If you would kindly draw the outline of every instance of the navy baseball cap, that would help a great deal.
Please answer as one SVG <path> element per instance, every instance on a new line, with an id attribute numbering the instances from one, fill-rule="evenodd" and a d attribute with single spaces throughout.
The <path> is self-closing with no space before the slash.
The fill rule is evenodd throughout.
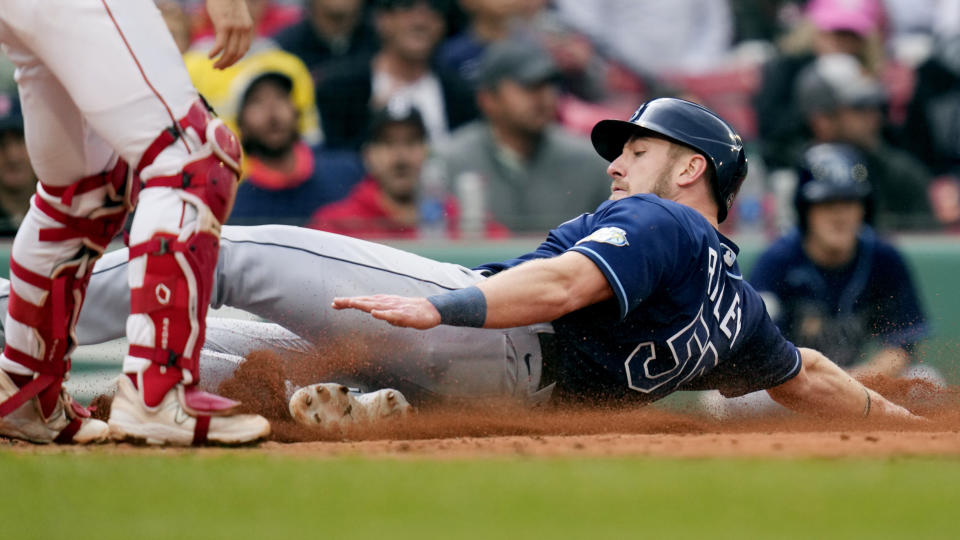
<path id="1" fill-rule="evenodd" d="M 18 131 L 22 132 L 24 128 L 20 102 L 18 96 L 15 94 L 0 93 L 0 132 L 14 131 Z"/>
<path id="2" fill-rule="evenodd" d="M 393 99 L 384 107 L 372 113 L 367 133 L 367 141 L 380 141 L 386 127 L 395 124 L 408 124 L 417 129 L 423 139 L 427 139 L 427 130 L 422 115 L 416 107 L 407 100 L 399 99 Z"/>

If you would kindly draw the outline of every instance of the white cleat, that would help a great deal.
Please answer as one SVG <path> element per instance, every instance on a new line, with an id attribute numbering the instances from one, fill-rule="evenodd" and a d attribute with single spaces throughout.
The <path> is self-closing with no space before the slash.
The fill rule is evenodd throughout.
<path id="1" fill-rule="evenodd" d="M 38 398 L 34 397 L 4 417 L 0 417 L 0 436 L 26 440 L 36 443 L 88 444 L 107 441 L 109 430 L 106 423 L 89 417 L 89 412 L 74 402 L 72 398 L 65 390 L 61 390 L 60 399 L 48 419 L 43 417 Z M 0 405 L 20 391 L 18 387 L 4 372 L 0 371 Z M 70 432 L 76 430 L 71 437 Z"/>
<path id="2" fill-rule="evenodd" d="M 250 443 L 266 437 L 270 432 L 269 422 L 257 414 L 234 414 L 240 403 L 179 384 L 169 391 L 157 407 L 146 407 L 143 397 L 126 374 L 117 378 L 117 392 L 112 403 L 109 424 L 111 438 L 118 440 L 130 439 L 156 445 L 200 445 L 207 442 L 230 445 Z"/>
<path id="3" fill-rule="evenodd" d="M 320 383 L 301 388 L 294 393 L 289 402 L 289 409 L 292 417 L 297 423 L 307 426 L 332 431 L 375 422 L 398 420 L 405 418 L 414 410 L 399 390 L 385 389 L 363 394 L 354 394 L 348 387 L 334 383 Z"/>

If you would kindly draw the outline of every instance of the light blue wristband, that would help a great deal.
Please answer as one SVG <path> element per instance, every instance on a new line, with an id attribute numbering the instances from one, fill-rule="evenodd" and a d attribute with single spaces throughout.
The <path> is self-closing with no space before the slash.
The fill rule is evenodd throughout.
<path id="1" fill-rule="evenodd" d="M 439 311 L 441 318 L 441 324 L 454 326 L 477 327 L 483 327 L 486 319 L 487 304 L 483 292 L 475 286 L 456 290 L 447 293 L 431 296 L 426 299 Z"/>

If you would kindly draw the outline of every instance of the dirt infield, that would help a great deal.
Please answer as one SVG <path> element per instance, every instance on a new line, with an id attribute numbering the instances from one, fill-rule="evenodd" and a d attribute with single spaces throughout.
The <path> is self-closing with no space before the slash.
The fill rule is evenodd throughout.
<path id="1" fill-rule="evenodd" d="M 923 382 L 874 378 L 863 383 L 931 420 L 923 425 L 780 416 L 720 421 L 706 416 L 700 410 L 682 411 L 632 406 L 601 408 L 541 407 L 532 409 L 509 404 L 445 405 L 422 410 L 403 422 L 374 426 L 363 426 L 336 433 L 319 432 L 293 423 L 286 409 L 287 378 L 300 385 L 316 380 L 317 373 L 290 373 L 289 365 L 305 365 L 283 361 L 271 353 L 255 353 L 232 379 L 220 386 L 220 393 L 243 401 L 246 409 L 265 415 L 274 427 L 270 440 L 256 447 L 231 450 L 241 452 L 258 451 L 272 454 L 329 457 L 357 455 L 393 457 L 462 458 L 493 456 L 572 456 L 755 457 L 862 457 L 920 455 L 960 455 L 960 388 L 937 388 Z M 0 439 L 0 448 L 42 452 L 42 447 Z M 147 452 L 151 450 L 120 443 L 110 446 L 109 452 Z M 97 399 L 97 417 L 109 415 L 109 399 Z M 226 452 L 214 447 L 201 452 Z"/>
<path id="2" fill-rule="evenodd" d="M 783 416 L 747 420 L 717 421 L 699 411 L 666 411 L 651 407 L 621 406 L 614 408 L 574 408 L 544 407 L 532 409 L 504 404 L 486 404 L 482 407 L 450 404 L 421 411 L 403 423 L 360 428 L 333 434 L 317 432 L 292 423 L 286 410 L 285 379 L 305 384 L 318 374 L 284 372 L 283 366 L 317 364 L 284 362 L 269 353 L 254 355 L 235 377 L 219 389 L 269 417 L 275 429 L 271 441 L 260 446 L 264 450 L 283 454 L 391 456 L 419 456 L 439 458 L 490 456 L 615 456 L 638 455 L 686 457 L 741 456 L 825 457 L 919 455 L 960 455 L 960 391 L 955 388 L 940 389 L 923 382 L 874 378 L 864 383 L 931 420 L 924 426 Z"/>

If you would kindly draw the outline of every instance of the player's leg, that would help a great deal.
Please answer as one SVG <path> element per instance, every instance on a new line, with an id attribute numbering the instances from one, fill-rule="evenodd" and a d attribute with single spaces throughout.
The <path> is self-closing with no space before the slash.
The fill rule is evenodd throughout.
<path id="1" fill-rule="evenodd" d="M 429 295 L 472 285 L 483 276 L 459 265 L 439 262 L 383 245 L 319 231 L 286 226 L 224 227 L 224 231 L 212 303 L 216 306 L 225 305 L 240 308 L 285 327 L 313 343 L 317 352 L 317 380 L 336 380 L 369 389 L 392 387 L 400 390 L 415 402 L 427 398 L 473 398 L 515 396 L 525 399 L 539 389 L 541 361 L 538 333 L 553 331 L 546 325 L 504 330 L 477 329 L 442 326 L 426 331 L 399 328 L 355 314 L 331 309 L 332 297 L 389 291 L 400 295 Z M 345 375 L 355 374 L 356 378 L 327 378 L 332 366 L 340 366 Z"/>
<path id="2" fill-rule="evenodd" d="M 19 36 L 63 84 L 88 124 L 129 162 L 145 183 L 131 231 L 129 284 L 133 290 L 132 313 L 126 324 L 131 347 L 123 365 L 128 377 L 121 377 L 111 416 L 111 427 L 117 436 L 129 436 L 158 442 L 187 443 L 209 439 L 230 444 L 263 437 L 270 428 L 264 419 L 249 415 L 234 415 L 237 403 L 197 391 L 196 384 L 199 373 L 197 364 L 204 337 L 205 322 L 221 224 L 229 213 L 238 173 L 239 145 L 232 133 L 210 115 L 191 84 L 179 54 L 154 4 L 149 0 L 62 0 L 40 3 L 16 2 L 4 17 L 15 21 Z M 176 422 L 175 410 L 186 414 L 188 422 Z"/>
<path id="3" fill-rule="evenodd" d="M 236 227 L 224 226 L 212 300 L 214 307 L 225 305 L 242 309 L 283 326 L 315 346 L 316 380 L 337 380 L 330 366 L 343 365 L 346 374 L 358 376 L 341 381 L 371 389 L 394 386 L 415 401 L 425 397 L 464 398 L 515 396 L 525 399 L 540 389 L 541 353 L 537 334 L 552 331 L 548 324 L 507 330 L 440 327 L 425 332 L 398 328 L 351 313 L 331 310 L 330 304 L 334 296 L 389 291 L 399 294 L 433 294 L 474 284 L 482 276 L 459 265 L 438 262 L 383 245 L 314 230 L 284 226 Z M 118 337 L 119 315 L 130 296 L 116 281 L 125 269 L 123 250 L 105 255 L 95 268 L 90 301 L 98 313 L 115 313 L 110 317 L 81 315 L 79 327 L 82 342 L 91 334 L 104 339 Z"/>
<path id="4" fill-rule="evenodd" d="M 106 437 L 107 424 L 89 419 L 89 413 L 74 402 L 61 386 L 69 370 L 70 355 L 77 344 L 74 328 L 94 262 L 100 256 L 113 236 L 120 230 L 128 212 L 132 179 L 128 170 L 107 145 L 88 132 L 78 111 L 59 82 L 12 34 L 4 34 L 6 50 L 18 67 L 18 78 L 25 119 L 25 136 L 32 163 L 40 181 L 30 208 L 19 229 L 11 251 L 4 348 L 0 361 L 0 433 L 42 442 L 59 441 L 88 442 Z"/>

